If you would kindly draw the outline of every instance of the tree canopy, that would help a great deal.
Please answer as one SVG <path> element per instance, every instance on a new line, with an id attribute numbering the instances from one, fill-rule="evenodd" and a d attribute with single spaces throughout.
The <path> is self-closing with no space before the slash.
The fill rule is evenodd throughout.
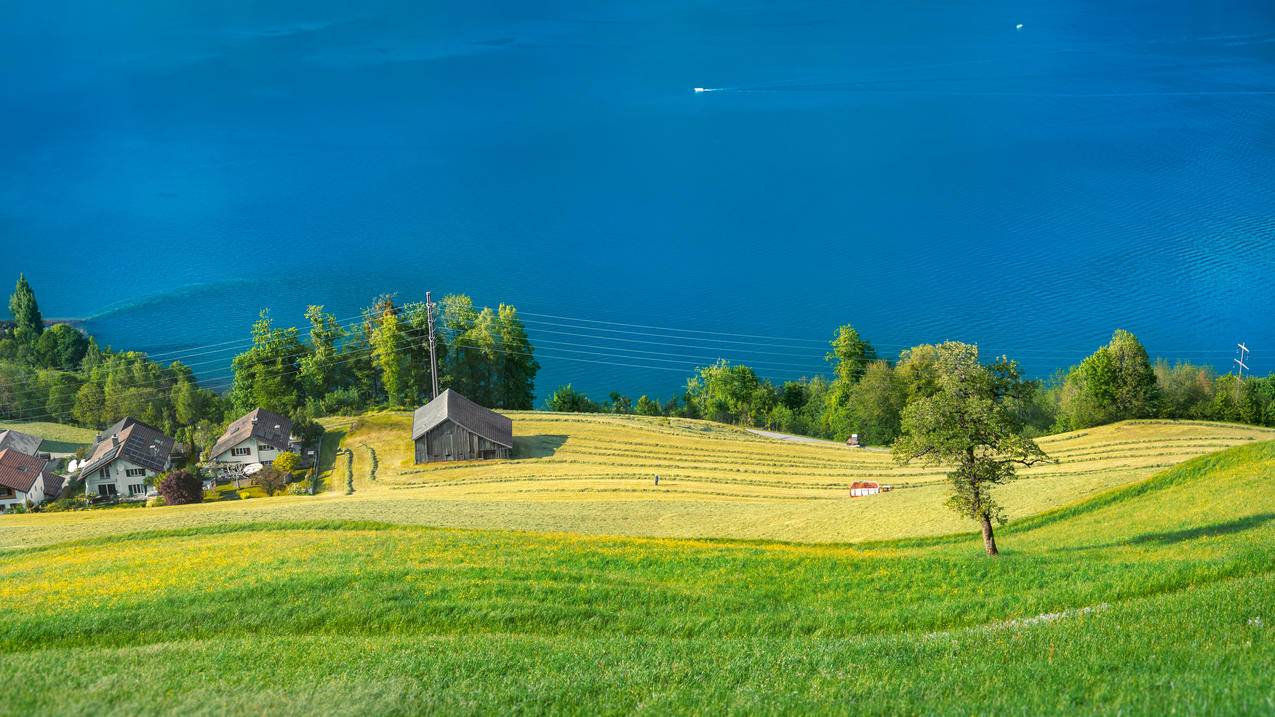
<path id="1" fill-rule="evenodd" d="M 1117 329 L 1110 342 L 1085 359 L 1068 374 L 1061 393 L 1061 409 L 1069 428 L 1080 428 L 1134 418 L 1144 418 L 1156 415 L 1159 394 L 1155 374 L 1145 349 L 1133 334 L 1123 329 Z"/>
<path id="2" fill-rule="evenodd" d="M 33 290 L 24 274 L 20 274 L 13 293 L 10 297 L 8 305 L 14 324 L 15 335 L 21 340 L 27 342 L 36 340 L 44 330 L 43 319 Z"/>
<path id="3" fill-rule="evenodd" d="M 980 364 L 977 346 L 948 341 L 925 352 L 933 357 L 931 387 L 908 403 L 902 412 L 901 433 L 892 446 L 896 460 L 904 464 L 918 460 L 931 464 L 956 465 L 949 475 L 950 489 L 947 505 L 958 513 L 981 524 L 987 555 L 997 555 L 993 524 L 1003 524 L 1008 518 L 990 490 L 1016 477 L 1016 467 L 1033 465 L 1049 459 L 1036 443 L 1023 435 L 1022 404 L 1030 396 L 1014 362 L 1002 357 L 989 367 Z"/>

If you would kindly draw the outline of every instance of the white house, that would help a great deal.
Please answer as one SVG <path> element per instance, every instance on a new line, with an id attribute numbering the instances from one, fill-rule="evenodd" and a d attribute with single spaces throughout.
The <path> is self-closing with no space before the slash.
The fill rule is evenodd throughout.
<path id="1" fill-rule="evenodd" d="M 881 492 L 881 487 L 878 482 L 864 481 L 854 481 L 850 487 L 850 493 L 851 497 L 863 497 L 875 495 Z"/>
<path id="2" fill-rule="evenodd" d="M 144 499 L 147 493 L 146 480 L 171 468 L 171 457 L 174 441 L 155 428 L 132 418 L 125 418 L 99 434 L 87 457 L 80 465 L 80 476 L 85 480 L 85 494 L 104 498 L 121 497 L 132 499 Z"/>
<path id="3" fill-rule="evenodd" d="M 17 506 L 29 507 L 40 504 L 49 498 L 56 497 L 56 493 L 49 494 L 53 490 L 61 491 L 62 479 L 47 469 L 49 461 L 26 454 L 11 448 L 0 450 L 0 512 L 6 512 Z"/>
<path id="4" fill-rule="evenodd" d="M 282 452 L 287 451 L 290 445 L 292 424 L 289 418 L 258 408 L 233 421 L 216 443 L 210 453 L 211 462 L 217 463 L 246 465 L 256 463 L 269 464 Z"/>

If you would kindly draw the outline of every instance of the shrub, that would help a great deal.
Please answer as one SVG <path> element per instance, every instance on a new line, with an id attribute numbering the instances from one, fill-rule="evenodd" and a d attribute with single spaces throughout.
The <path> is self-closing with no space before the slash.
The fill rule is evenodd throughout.
<path id="1" fill-rule="evenodd" d="M 291 484 L 287 487 L 286 492 L 289 495 L 311 495 L 311 487 L 309 482 L 303 481 Z"/>
<path id="2" fill-rule="evenodd" d="M 296 469 L 300 459 L 298 455 L 293 452 L 287 451 L 279 454 L 273 461 L 272 466 L 276 469 L 286 474 L 290 474 Z"/>
<path id="3" fill-rule="evenodd" d="M 255 476 L 256 482 L 268 496 L 272 496 L 281 490 L 287 485 L 290 474 L 283 471 L 272 465 L 264 468 Z"/>
<path id="4" fill-rule="evenodd" d="M 370 479 L 375 482 L 378 468 L 378 460 L 376 452 L 374 448 L 367 444 L 361 444 L 368 450 L 370 457 L 369 475 Z"/>
<path id="5" fill-rule="evenodd" d="M 146 507 L 161 507 L 167 504 L 165 500 L 162 496 L 156 496 L 147 499 L 146 503 Z"/>
<path id="6" fill-rule="evenodd" d="M 177 505 L 202 502 L 203 496 L 202 482 L 199 477 L 184 469 L 170 472 L 158 483 L 158 489 L 167 505 Z"/>
<path id="7" fill-rule="evenodd" d="M 354 454 L 352 450 L 344 449 L 345 451 L 347 459 L 346 470 L 346 494 L 350 495 L 354 493 L 353 470 Z"/>
<path id="8" fill-rule="evenodd" d="M 42 508 L 42 512 L 59 512 L 81 510 L 86 510 L 89 506 L 88 498 L 81 493 L 75 493 L 44 504 Z"/>

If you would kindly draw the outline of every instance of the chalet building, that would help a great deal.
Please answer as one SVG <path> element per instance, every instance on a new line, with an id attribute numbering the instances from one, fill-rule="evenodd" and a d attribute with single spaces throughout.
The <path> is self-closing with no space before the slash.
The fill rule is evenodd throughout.
<path id="1" fill-rule="evenodd" d="M 85 482 L 86 495 L 106 498 L 125 497 L 129 499 L 144 499 L 147 492 L 146 479 L 170 469 L 174 440 L 153 427 L 128 416 L 99 434 L 87 457 L 79 466 L 80 476 Z"/>
<path id="2" fill-rule="evenodd" d="M 0 449 L 0 512 L 8 512 L 16 506 L 29 507 L 35 506 L 49 499 L 56 498 L 62 487 L 62 478 L 48 469 L 49 461 L 11 448 Z"/>
<path id="3" fill-rule="evenodd" d="M 509 458 L 513 452 L 512 419 L 482 407 L 449 388 L 427 404 L 417 409 L 414 414 L 412 438 L 415 444 L 415 463 L 440 461 L 504 458 Z"/>
<path id="4" fill-rule="evenodd" d="M 211 450 L 210 457 L 213 463 L 234 464 L 271 463 L 281 453 L 290 449 L 292 422 L 284 416 L 258 408 L 232 422 Z"/>
<path id="5" fill-rule="evenodd" d="M 0 430 L 0 450 L 13 449 L 21 453 L 31 456 L 37 455 L 42 438 L 12 430 Z"/>

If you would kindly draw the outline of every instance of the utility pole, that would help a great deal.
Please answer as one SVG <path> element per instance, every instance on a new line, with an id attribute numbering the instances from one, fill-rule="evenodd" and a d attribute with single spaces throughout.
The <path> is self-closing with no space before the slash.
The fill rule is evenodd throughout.
<path id="1" fill-rule="evenodd" d="M 1243 371 L 1248 368 L 1245 362 L 1249 350 L 1243 342 L 1239 342 L 1237 346 L 1239 353 L 1239 357 L 1234 360 L 1238 366 L 1239 378 L 1242 382 L 1243 376 Z"/>
<path id="2" fill-rule="evenodd" d="M 436 357 L 435 322 L 434 317 L 435 305 L 432 301 L 432 297 L 431 292 L 427 291 L 426 295 L 428 332 L 432 383 L 432 398 L 437 398 L 438 394 L 438 383 Z"/>

